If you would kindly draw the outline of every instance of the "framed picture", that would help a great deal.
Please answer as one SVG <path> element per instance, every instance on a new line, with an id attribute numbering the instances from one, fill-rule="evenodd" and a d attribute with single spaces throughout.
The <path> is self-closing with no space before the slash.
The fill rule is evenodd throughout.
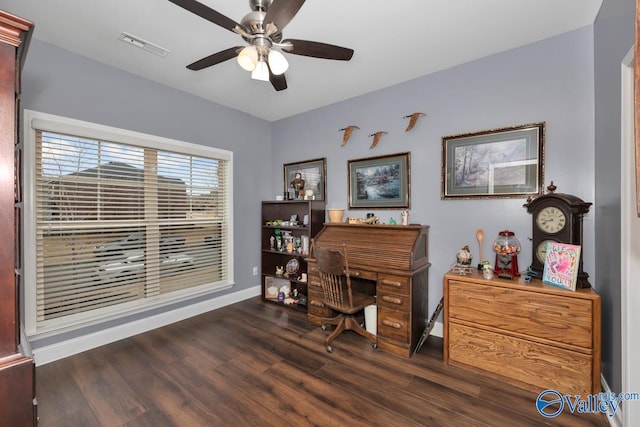
<path id="1" fill-rule="evenodd" d="M 546 248 L 546 252 L 542 280 L 545 283 L 574 291 L 576 290 L 577 277 L 579 269 L 581 246 L 577 245 L 559 243 L 552 241 L 548 241 Z"/>
<path id="2" fill-rule="evenodd" d="M 301 162 L 284 164 L 284 192 L 293 187 L 296 199 L 319 200 L 326 200 L 326 158 L 320 158 Z"/>
<path id="3" fill-rule="evenodd" d="M 265 279 L 265 298 L 272 300 L 277 300 L 279 292 L 284 292 L 287 294 L 289 293 L 290 285 L 290 281 L 285 279 L 268 276 Z"/>
<path id="4" fill-rule="evenodd" d="M 391 209 L 410 208 L 410 152 L 359 159 L 348 161 L 349 187 L 349 209 L 368 209 L 372 208 L 383 209 L 387 208 Z"/>
<path id="5" fill-rule="evenodd" d="M 544 150 L 545 122 L 536 123 L 451 136 L 442 137 L 442 160 L 441 199 L 508 198 L 534 196 L 543 194 L 544 176 Z"/>

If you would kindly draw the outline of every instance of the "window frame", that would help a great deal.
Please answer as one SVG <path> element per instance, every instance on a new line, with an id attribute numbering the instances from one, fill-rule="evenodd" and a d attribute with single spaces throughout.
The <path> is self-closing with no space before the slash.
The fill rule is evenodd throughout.
<path id="1" fill-rule="evenodd" d="M 234 237 L 233 216 L 233 152 L 207 146 L 88 122 L 25 109 L 23 125 L 23 148 L 22 164 L 23 207 L 22 260 L 24 323 L 26 335 L 31 338 L 40 338 L 136 314 L 229 289 L 235 284 L 233 248 Z M 214 285 L 210 284 L 145 298 L 105 308 L 44 321 L 39 323 L 37 319 L 36 303 L 37 299 L 36 278 L 36 267 L 27 267 L 36 265 L 36 153 L 36 130 L 64 133 L 95 139 L 184 154 L 226 161 L 228 178 L 226 184 L 225 204 L 228 232 L 224 248 L 226 260 L 226 280 Z"/>

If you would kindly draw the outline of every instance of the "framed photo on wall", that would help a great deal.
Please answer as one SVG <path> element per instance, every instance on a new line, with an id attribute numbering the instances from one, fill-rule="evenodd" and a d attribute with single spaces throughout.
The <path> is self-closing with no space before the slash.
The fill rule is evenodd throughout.
<path id="1" fill-rule="evenodd" d="M 372 208 L 381 209 L 401 209 L 410 207 L 410 152 L 352 160 L 348 161 L 349 191 L 349 209 L 368 209 Z"/>
<path id="2" fill-rule="evenodd" d="M 544 173 L 544 152 L 545 122 L 529 124 L 451 136 L 442 137 L 442 160 L 441 199 L 510 198 L 543 195 Z"/>
<path id="3" fill-rule="evenodd" d="M 291 188 L 295 189 L 296 199 L 326 200 L 326 158 L 315 159 L 294 163 L 284 164 L 284 191 L 286 192 Z"/>

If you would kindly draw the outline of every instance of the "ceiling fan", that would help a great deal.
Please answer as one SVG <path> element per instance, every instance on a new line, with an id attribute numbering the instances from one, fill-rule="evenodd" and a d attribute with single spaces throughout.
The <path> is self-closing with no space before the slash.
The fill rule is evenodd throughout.
<path id="1" fill-rule="evenodd" d="M 251 77 L 258 80 L 270 81 L 277 92 L 288 88 L 284 74 L 288 67 L 288 62 L 282 53 L 275 48 L 288 53 L 318 58 L 349 61 L 355 52 L 348 48 L 312 41 L 293 39 L 282 40 L 282 31 L 304 4 L 305 0 L 250 0 L 251 11 L 238 23 L 205 5 L 195 0 L 168 0 L 171 2 L 195 14 L 241 36 L 249 45 L 232 47 L 205 57 L 186 66 L 192 70 L 200 70 L 236 57 L 239 64 L 243 69 L 252 72 Z"/>

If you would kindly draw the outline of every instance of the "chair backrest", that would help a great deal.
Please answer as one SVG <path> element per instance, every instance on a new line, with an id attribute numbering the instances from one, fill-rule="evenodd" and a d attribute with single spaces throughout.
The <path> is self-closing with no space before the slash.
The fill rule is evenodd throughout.
<path id="1" fill-rule="evenodd" d="M 335 307 L 344 307 L 349 309 L 353 309 L 353 298 L 346 251 L 344 244 L 342 250 L 319 247 L 315 247 L 315 253 L 324 299 L 329 304 Z"/>

